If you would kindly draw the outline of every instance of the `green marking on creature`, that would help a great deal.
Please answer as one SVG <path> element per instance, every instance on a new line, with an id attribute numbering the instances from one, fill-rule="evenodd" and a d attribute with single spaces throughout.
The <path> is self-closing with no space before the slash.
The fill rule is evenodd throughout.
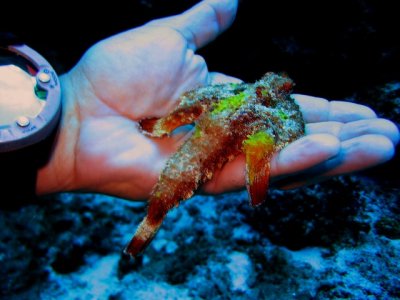
<path id="1" fill-rule="evenodd" d="M 273 137 L 268 133 L 264 131 L 259 131 L 261 132 L 258 132 L 249 136 L 248 137 L 243 143 L 246 146 L 250 146 L 269 145 L 273 145 L 275 142 Z"/>
<path id="2" fill-rule="evenodd" d="M 214 108 L 211 113 L 215 115 L 226 111 L 231 112 L 232 112 L 236 110 L 243 105 L 246 101 L 246 93 L 244 92 L 239 93 L 239 94 L 231 96 L 227 98 L 223 99 L 216 103 Z"/>
<path id="3" fill-rule="evenodd" d="M 269 93 L 270 92 L 266 89 L 264 89 L 261 91 L 261 95 L 264 97 L 267 97 Z"/>
<path id="4" fill-rule="evenodd" d="M 194 132 L 193 135 L 194 138 L 200 138 L 202 136 L 202 132 L 199 126 L 195 126 Z"/>
<path id="5" fill-rule="evenodd" d="M 278 110 L 277 112 L 277 116 L 278 115 L 280 119 L 285 120 L 289 119 L 289 117 L 284 111 L 280 110 Z"/>

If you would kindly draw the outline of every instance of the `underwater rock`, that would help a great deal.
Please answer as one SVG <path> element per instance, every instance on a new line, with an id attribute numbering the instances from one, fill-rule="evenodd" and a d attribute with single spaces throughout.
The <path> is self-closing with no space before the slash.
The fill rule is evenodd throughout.
<path id="1" fill-rule="evenodd" d="M 250 279 L 253 276 L 252 263 L 250 259 L 247 254 L 239 252 L 234 252 L 228 255 L 229 262 L 227 265 L 231 279 L 232 289 L 234 291 L 239 291 L 244 292 L 249 289 L 249 284 L 251 285 Z"/>

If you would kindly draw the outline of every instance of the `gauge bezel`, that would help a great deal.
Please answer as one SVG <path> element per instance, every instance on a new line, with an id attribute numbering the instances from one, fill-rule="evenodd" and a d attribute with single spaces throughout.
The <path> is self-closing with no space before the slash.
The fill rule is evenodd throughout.
<path id="1" fill-rule="evenodd" d="M 47 60 L 43 58 L 40 54 L 31 48 L 25 45 L 11 45 L 4 49 L 9 51 L 23 58 L 37 70 L 36 76 L 37 86 L 42 90 L 47 92 L 47 95 L 44 106 L 37 116 L 28 118 L 27 122 L 22 125 L 17 120 L 10 124 L 4 125 L 0 127 L 0 153 L 8 152 L 18 150 L 40 142 L 50 135 L 57 125 L 61 114 L 61 92 L 59 79 L 55 71 Z M 47 74 L 50 80 L 47 81 L 39 78 L 45 74 Z"/>

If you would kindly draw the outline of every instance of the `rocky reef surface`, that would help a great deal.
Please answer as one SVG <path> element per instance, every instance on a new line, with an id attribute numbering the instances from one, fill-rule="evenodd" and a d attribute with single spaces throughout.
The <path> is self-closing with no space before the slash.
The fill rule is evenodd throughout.
<path id="1" fill-rule="evenodd" d="M 0 276 L 1 297 L 5 299 L 331 299 L 338 298 L 361 299 L 400 299 L 400 264 L 400 221 L 398 189 L 377 183 L 366 176 L 357 175 L 337 178 L 328 182 L 292 191 L 271 191 L 269 200 L 265 206 L 255 209 L 249 206 L 246 191 L 215 196 L 197 196 L 182 204 L 168 215 L 161 230 L 141 259 L 134 262 L 121 254 L 122 248 L 131 236 L 134 227 L 144 214 L 144 203 L 128 203 L 123 200 L 99 195 L 65 194 L 45 199 L 38 205 L 29 205 L 17 211 L 1 211 Z"/>
<path id="2" fill-rule="evenodd" d="M 159 233 L 140 260 L 133 262 L 120 253 L 145 213 L 145 203 L 136 203 L 96 194 L 61 194 L 41 199 L 40 203 L 12 210 L 0 210 L 0 298 L 7 299 L 305 299 L 400 299 L 400 178 L 398 174 L 400 159 L 398 146 L 397 154 L 390 162 L 358 174 L 342 176 L 319 184 L 290 191 L 271 190 L 265 206 L 256 209 L 250 208 L 245 191 L 212 196 L 196 196 L 170 213 Z M 211 69 L 221 71 L 252 81 L 267 71 L 285 71 L 297 82 L 296 91 L 333 99 L 342 99 L 372 106 L 380 116 L 389 118 L 399 125 L 400 99 L 399 67 L 400 51 L 396 38 L 397 10 L 391 4 L 369 0 L 323 2 L 319 1 L 289 1 L 264 4 L 259 1 L 242 1 L 236 22 L 230 30 L 202 51 Z M 105 8 L 92 15 L 90 26 L 79 27 L 77 21 L 50 41 L 34 33 L 36 26 L 26 26 L 17 33 L 62 70 L 73 65 L 85 49 L 98 39 L 142 23 L 154 17 L 178 12 L 196 1 L 172 1 L 149 0 L 128 2 Z M 88 16 L 75 8 L 74 19 L 83 19 Z M 57 22 L 68 21 L 58 14 L 47 16 Z"/>

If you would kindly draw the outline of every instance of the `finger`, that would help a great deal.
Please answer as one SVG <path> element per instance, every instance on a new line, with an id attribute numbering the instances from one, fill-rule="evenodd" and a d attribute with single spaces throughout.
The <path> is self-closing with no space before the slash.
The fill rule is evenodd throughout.
<path id="1" fill-rule="evenodd" d="M 233 83 L 239 83 L 243 82 L 243 81 L 235 77 L 230 76 L 222 73 L 216 72 L 209 72 L 208 80 L 208 84 L 214 84 Z"/>
<path id="2" fill-rule="evenodd" d="M 348 173 L 374 166 L 389 160 L 394 156 L 394 146 L 391 140 L 381 135 L 371 134 L 361 136 L 348 140 L 342 142 L 342 144 L 339 155 L 326 162 L 326 168 L 330 170 L 323 174 L 325 176 L 335 176 L 335 175 Z"/>
<path id="3" fill-rule="evenodd" d="M 336 175 L 340 175 L 362 170 L 380 164 L 389 160 L 393 157 L 395 151 L 394 146 L 391 140 L 385 136 L 372 134 L 361 136 L 342 142 L 340 151 L 336 156 L 304 172 L 286 178 L 275 184 L 281 188 L 293 188 L 308 184 L 314 183 L 325 180 Z"/>
<path id="4" fill-rule="evenodd" d="M 385 119 L 369 119 L 367 120 L 360 120 L 352 122 L 346 123 L 331 121 L 326 122 L 310 123 L 306 125 L 306 132 L 309 134 L 317 134 L 324 133 L 331 134 L 336 136 L 342 141 L 351 139 L 359 136 L 371 134 L 377 134 L 385 136 L 391 140 L 395 146 L 399 141 L 399 131 L 396 125 L 390 121 Z"/>
<path id="5" fill-rule="evenodd" d="M 183 13 L 175 16 L 160 19 L 149 22 L 146 26 L 164 26 L 173 29 L 182 35 L 188 43 L 188 47 L 195 50 L 205 45 L 216 38 L 221 33 L 229 27 L 233 21 L 236 14 L 238 4 L 238 0 L 206 0 L 199 3 Z"/>
<path id="6" fill-rule="evenodd" d="M 307 134 L 330 134 L 339 137 L 341 131 L 343 127 L 344 123 L 340 122 L 332 121 L 325 121 L 327 122 L 308 123 L 305 130 Z"/>
<path id="7" fill-rule="evenodd" d="M 390 121 L 385 119 L 372 119 L 370 120 L 361 120 L 344 124 L 340 132 L 339 137 L 340 140 L 348 140 L 362 135 L 375 134 L 382 135 L 386 137 L 391 140 L 391 141 L 395 146 L 399 140 L 399 133 L 398 129 L 396 125 Z"/>
<path id="8" fill-rule="evenodd" d="M 299 105 L 303 114 L 304 119 L 307 123 L 322 122 L 326 121 L 349 122 L 364 119 L 369 119 L 376 118 L 375 112 L 367 106 L 343 101 L 329 101 L 323 98 L 316 97 L 297 94 L 294 95 L 296 101 Z"/>
<path id="9" fill-rule="evenodd" d="M 271 162 L 271 176 L 281 176 L 287 174 L 295 173 L 306 170 L 337 155 L 340 149 L 340 141 L 332 135 L 326 134 L 315 134 L 306 136 L 290 144 L 280 152 L 278 154 Z"/>
<path id="10" fill-rule="evenodd" d="M 289 145 L 273 158 L 271 162 L 271 177 L 278 177 L 290 173 L 303 171 L 321 163 L 336 155 L 340 148 L 340 142 L 333 136 L 325 134 L 314 135 L 306 136 L 296 141 Z M 213 180 L 207 183 L 203 187 L 204 191 L 212 193 L 219 193 L 243 188 L 245 183 L 245 161 L 243 156 L 238 156 L 235 160 L 225 165 L 222 170 L 218 171 L 214 176 Z"/>

